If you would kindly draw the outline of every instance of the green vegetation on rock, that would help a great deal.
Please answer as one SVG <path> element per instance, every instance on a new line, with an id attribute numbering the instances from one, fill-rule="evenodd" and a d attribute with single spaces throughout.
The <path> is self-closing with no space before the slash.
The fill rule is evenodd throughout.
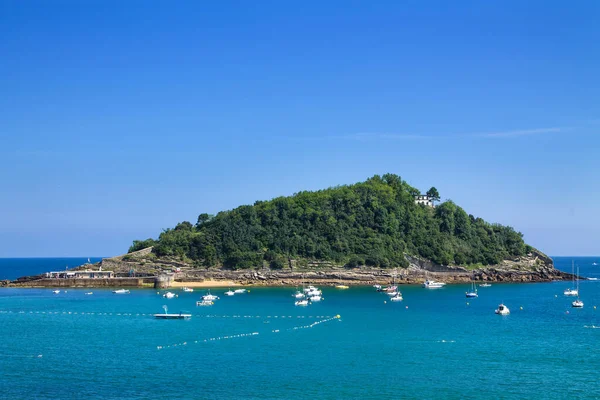
<path id="1" fill-rule="evenodd" d="M 276 270 L 288 266 L 291 259 L 303 264 L 307 261 L 327 261 L 350 267 L 364 265 L 380 267 L 404 267 L 408 265 L 405 254 L 416 256 L 441 264 L 469 265 L 474 264 L 491 265 L 512 257 L 524 255 L 532 249 L 524 243 L 521 234 L 509 227 L 488 223 L 467 213 L 451 201 L 446 201 L 434 208 L 415 204 L 414 197 L 420 192 L 395 175 L 373 176 L 365 182 L 312 192 L 301 192 L 289 197 L 279 197 L 269 201 L 257 201 L 253 206 L 245 205 L 216 215 L 200 214 L 196 226 L 186 221 L 161 233 L 158 240 L 134 241 L 131 252 L 151 245 L 156 256 L 175 256 L 189 259 L 206 266 L 220 266 L 235 269 L 267 265 Z M 431 187 L 429 194 L 439 200 L 439 192 Z"/>

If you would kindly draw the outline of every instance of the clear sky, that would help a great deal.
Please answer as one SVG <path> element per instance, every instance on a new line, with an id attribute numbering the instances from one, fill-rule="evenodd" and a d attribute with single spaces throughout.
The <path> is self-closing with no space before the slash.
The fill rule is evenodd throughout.
<path id="1" fill-rule="evenodd" d="M 509 224 L 525 234 L 526 241 L 551 255 L 600 255 L 600 2 L 594 1 L 210 1 L 0 1 L 0 256 L 109 256 L 125 252 L 133 239 L 153 237 L 182 220 L 195 221 L 200 212 L 212 213 L 280 195 L 360 181 L 375 174 L 396 173 L 420 189 L 436 186 L 442 195 L 488 221 Z"/>

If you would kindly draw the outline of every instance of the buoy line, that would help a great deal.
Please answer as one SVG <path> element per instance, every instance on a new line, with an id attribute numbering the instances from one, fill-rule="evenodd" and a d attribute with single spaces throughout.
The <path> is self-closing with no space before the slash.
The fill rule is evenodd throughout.
<path id="1" fill-rule="evenodd" d="M 156 313 L 138 313 L 116 312 L 98 312 L 76 311 L 26 311 L 0 310 L 0 314 L 25 315 L 37 314 L 52 315 L 76 315 L 81 316 L 85 315 L 106 316 L 140 317 L 145 317 L 152 316 Z M 288 315 L 268 315 L 264 316 L 258 315 L 224 315 L 202 314 L 191 314 L 195 317 L 202 318 L 235 318 L 258 319 L 306 319 L 327 318 L 331 318 L 331 316 L 310 316 L 298 315 L 294 316 Z"/>
<path id="2" fill-rule="evenodd" d="M 159 350 L 176 347 L 186 346 L 189 344 L 199 344 L 211 342 L 216 341 L 232 339 L 259 335 L 259 332 L 254 332 L 250 333 L 246 333 L 233 335 L 214 337 L 205 339 L 201 339 L 188 342 L 184 342 L 176 343 L 171 345 L 157 346 L 157 350 Z"/>

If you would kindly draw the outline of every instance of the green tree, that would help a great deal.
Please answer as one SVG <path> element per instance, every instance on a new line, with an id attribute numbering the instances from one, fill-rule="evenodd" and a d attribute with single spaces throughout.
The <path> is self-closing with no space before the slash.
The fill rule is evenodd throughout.
<path id="1" fill-rule="evenodd" d="M 432 199 L 434 201 L 439 201 L 440 199 L 440 195 L 438 191 L 435 187 L 432 187 L 427 191 L 426 195 Z"/>

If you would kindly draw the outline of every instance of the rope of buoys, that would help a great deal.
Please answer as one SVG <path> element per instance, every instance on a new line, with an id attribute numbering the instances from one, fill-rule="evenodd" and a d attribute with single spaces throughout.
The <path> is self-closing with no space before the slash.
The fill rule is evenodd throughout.
<path id="1" fill-rule="evenodd" d="M 195 340 L 189 344 L 194 344 L 205 343 L 215 341 L 225 340 L 239 338 L 259 335 L 259 332 L 252 332 L 250 333 L 246 333 L 233 335 L 221 336 L 204 339 Z M 187 342 L 182 342 L 169 345 L 157 346 L 157 350 L 160 350 L 173 347 L 185 346 L 189 343 Z"/>

